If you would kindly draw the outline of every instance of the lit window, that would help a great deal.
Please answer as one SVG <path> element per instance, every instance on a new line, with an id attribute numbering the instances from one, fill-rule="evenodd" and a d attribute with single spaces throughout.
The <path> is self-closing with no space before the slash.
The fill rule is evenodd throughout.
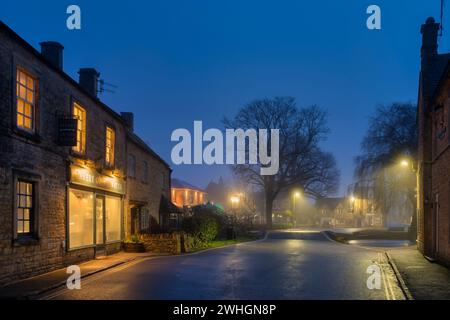
<path id="1" fill-rule="evenodd" d="M 70 248 L 74 248 L 86 246 L 94 244 L 94 211 L 93 194 L 94 193 L 75 189 L 69 189 L 69 229 L 69 242 Z"/>
<path id="2" fill-rule="evenodd" d="M 74 151 L 83 154 L 85 153 L 86 143 L 86 113 L 85 109 L 80 106 L 79 104 L 75 103 L 73 105 L 73 115 L 77 120 L 77 144 L 73 148 Z"/>
<path id="3" fill-rule="evenodd" d="M 37 88 L 35 79 L 23 71 L 17 68 L 16 77 L 16 84 L 17 122 L 17 126 L 23 129 L 33 131 L 35 126 L 34 120 L 35 116 L 35 112 L 36 88 Z"/>
<path id="4" fill-rule="evenodd" d="M 34 203 L 33 184 L 31 183 L 19 180 L 17 183 L 17 235 L 25 235 L 33 233 L 33 225 Z"/>
<path id="5" fill-rule="evenodd" d="M 135 156 L 131 154 L 129 154 L 128 159 L 128 176 L 131 177 L 136 177 L 136 163 Z"/>
<path id="6" fill-rule="evenodd" d="M 105 161 L 108 166 L 112 167 L 114 164 L 114 152 L 115 138 L 115 134 L 114 129 L 110 128 L 112 127 L 107 127 L 106 130 L 106 138 L 105 157 Z"/>

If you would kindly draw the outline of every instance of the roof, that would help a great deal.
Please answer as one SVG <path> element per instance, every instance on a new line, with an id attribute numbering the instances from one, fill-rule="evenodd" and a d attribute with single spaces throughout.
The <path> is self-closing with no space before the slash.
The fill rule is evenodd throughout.
<path id="1" fill-rule="evenodd" d="M 172 178 L 171 183 L 171 187 L 173 188 L 186 189 L 190 189 L 200 191 L 206 193 L 206 190 L 203 189 L 195 186 L 187 182 L 180 179 Z"/>
<path id="2" fill-rule="evenodd" d="M 316 202 L 315 206 L 320 208 L 325 207 L 329 209 L 333 210 L 347 198 L 341 197 L 336 197 L 334 198 L 320 198 L 316 200 Z"/>
<path id="3" fill-rule="evenodd" d="M 433 100 L 435 100 L 438 96 L 445 84 L 448 79 L 450 79 L 450 58 L 448 62 L 447 61 L 447 65 L 443 70 L 443 72 L 439 81 L 437 85 L 433 96 Z"/>
<path id="4" fill-rule="evenodd" d="M 171 169 L 168 163 L 164 160 L 146 143 L 137 135 L 129 130 L 127 130 L 127 138 L 134 143 L 143 150 L 151 155 L 158 160 L 163 164 L 170 170 L 172 170 Z"/>
<path id="5" fill-rule="evenodd" d="M 421 75 L 423 96 L 432 98 L 434 96 L 448 64 L 450 60 L 450 52 L 445 54 L 438 54 L 432 58 L 429 59 L 427 63 L 423 66 Z"/>
<path id="6" fill-rule="evenodd" d="M 7 33 L 10 37 L 18 43 L 33 55 L 49 68 L 56 73 L 57 73 L 68 82 L 77 89 L 90 98 L 103 109 L 122 123 L 124 123 L 122 117 L 116 112 L 96 97 L 92 95 L 86 90 L 76 81 L 66 73 L 62 70 L 54 66 L 46 60 L 44 56 L 31 45 L 22 38 L 10 28 L 2 21 L 0 19 L 0 29 Z"/>

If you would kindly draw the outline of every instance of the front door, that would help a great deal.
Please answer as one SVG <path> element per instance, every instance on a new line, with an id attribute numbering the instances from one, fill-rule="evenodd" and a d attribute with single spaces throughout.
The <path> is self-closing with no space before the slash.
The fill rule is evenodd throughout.
<path id="1" fill-rule="evenodd" d="M 106 256 L 105 236 L 104 232 L 105 228 L 105 218 L 104 220 L 105 212 L 105 197 L 97 195 L 96 198 L 95 217 L 96 215 L 96 239 L 95 256 L 97 257 Z"/>

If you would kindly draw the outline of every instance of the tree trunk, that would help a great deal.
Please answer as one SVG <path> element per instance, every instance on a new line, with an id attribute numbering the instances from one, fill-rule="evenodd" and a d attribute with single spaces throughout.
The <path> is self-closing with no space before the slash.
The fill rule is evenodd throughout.
<path id="1" fill-rule="evenodd" d="M 267 227 L 272 227 L 272 214 L 273 204 L 273 200 L 271 196 L 266 194 L 265 197 L 265 209 L 266 223 Z"/>

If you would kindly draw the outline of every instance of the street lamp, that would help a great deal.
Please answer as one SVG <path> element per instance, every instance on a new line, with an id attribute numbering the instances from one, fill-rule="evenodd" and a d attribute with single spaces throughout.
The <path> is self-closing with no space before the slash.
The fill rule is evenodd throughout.
<path id="1" fill-rule="evenodd" d="M 294 221 L 296 221 L 296 210 L 297 200 L 300 199 L 301 196 L 301 192 L 299 191 L 294 191 L 292 195 L 293 201 L 293 206 L 292 211 L 294 219 Z M 295 222 L 293 223 L 295 224 Z"/>
<path id="2" fill-rule="evenodd" d="M 400 165 L 403 167 L 408 167 L 409 165 L 409 161 L 405 159 L 404 159 L 400 161 Z"/>
<path id="3" fill-rule="evenodd" d="M 411 237 L 416 238 L 417 238 L 417 229 L 418 215 L 418 211 L 419 191 L 419 173 L 417 169 L 414 164 L 414 159 L 410 159 L 412 160 L 410 161 L 407 159 L 402 159 L 400 162 L 400 166 L 404 168 L 405 168 L 409 167 L 414 174 L 415 176 L 415 196 L 416 200 L 414 206 L 415 212 L 413 212 L 413 217 L 411 223 L 410 229 L 410 233 Z M 415 219 L 414 217 L 415 214 Z"/>
<path id="4" fill-rule="evenodd" d="M 237 196 L 231 196 L 230 199 L 232 205 L 232 209 L 234 213 L 235 218 L 237 218 L 236 215 L 236 207 L 239 203 L 240 202 L 240 198 Z"/>

